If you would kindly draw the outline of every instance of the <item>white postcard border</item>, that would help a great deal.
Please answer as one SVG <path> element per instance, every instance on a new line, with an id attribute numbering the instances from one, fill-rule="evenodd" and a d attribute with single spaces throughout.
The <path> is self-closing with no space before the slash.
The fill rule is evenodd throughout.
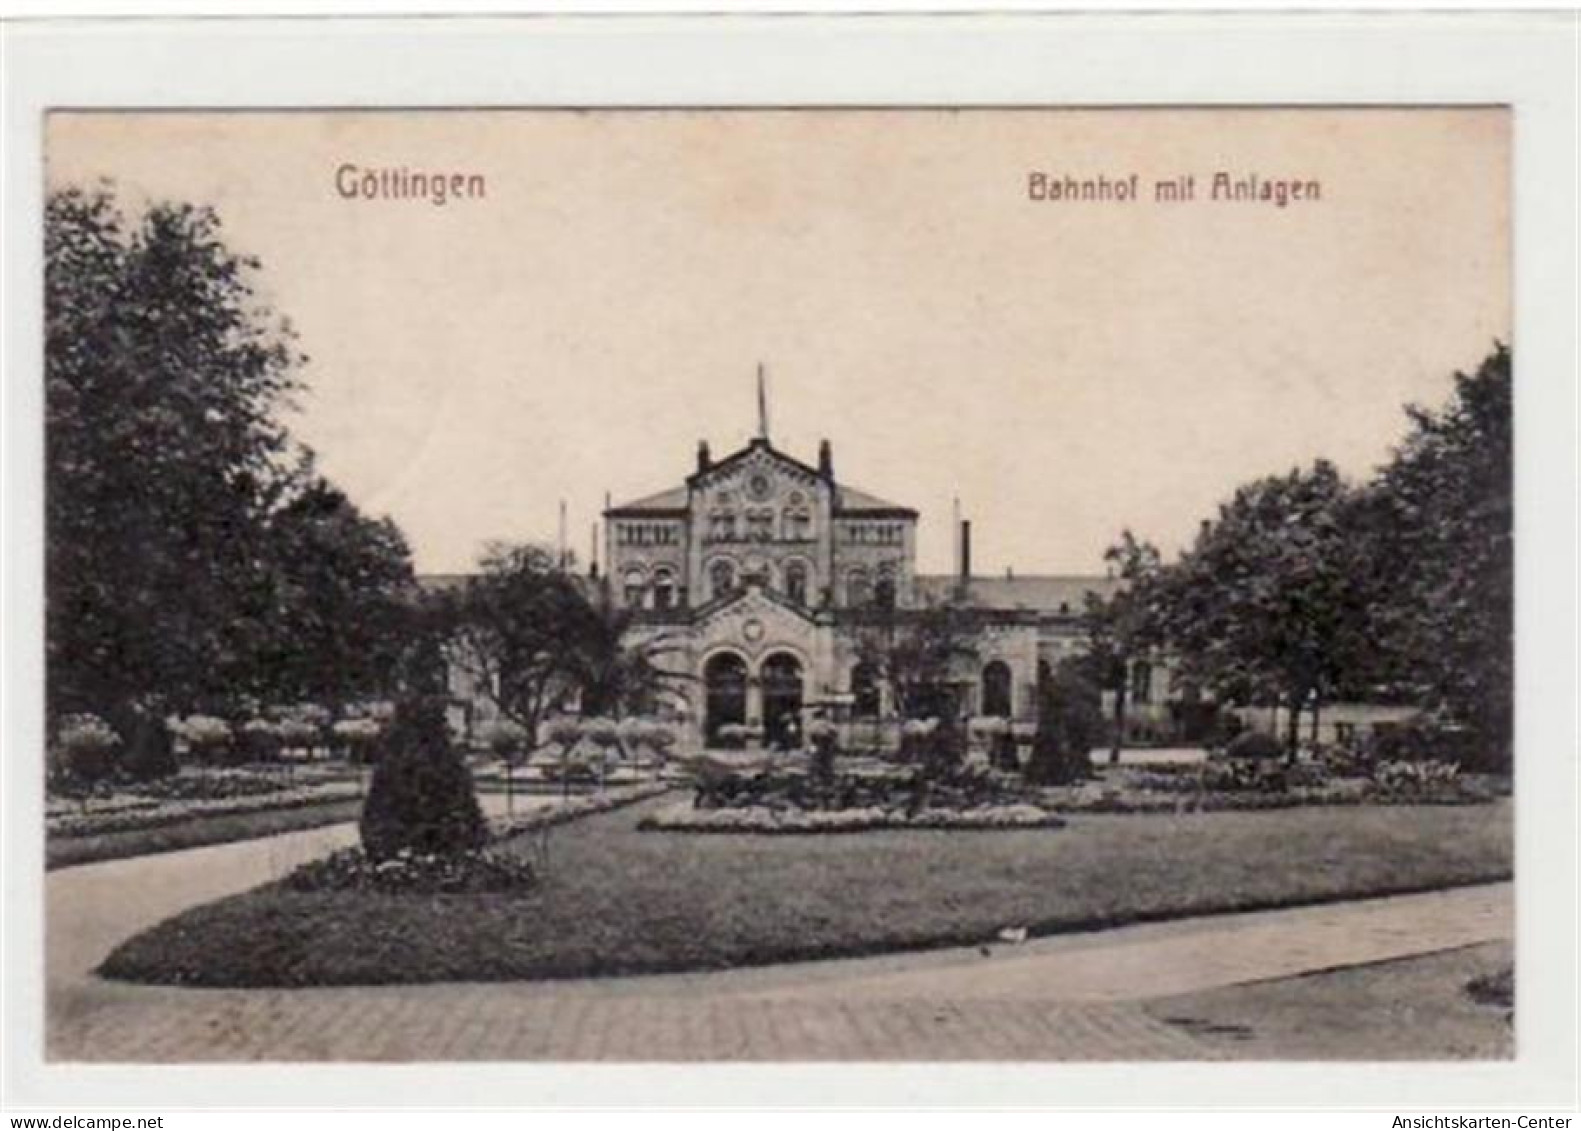
<path id="1" fill-rule="evenodd" d="M 85 1108 L 491 1106 L 949 1105 L 1091 1108 L 1318 1107 L 1479 1110 L 1576 1103 L 1576 991 L 1576 112 L 1573 25 L 1565 15 L 1416 15 L 969 16 L 371 20 L 129 21 L 11 25 L 5 42 L 4 721 L 4 1089 L 9 1103 Z M 1294 105 L 1307 104 L 1509 104 L 1516 110 L 1515 243 L 1517 378 L 1518 1059 L 1510 1063 L 1411 1064 L 781 1065 L 655 1066 L 541 1065 L 83 1067 L 42 1062 L 42 687 L 42 120 L 46 108 L 772 105 Z"/>

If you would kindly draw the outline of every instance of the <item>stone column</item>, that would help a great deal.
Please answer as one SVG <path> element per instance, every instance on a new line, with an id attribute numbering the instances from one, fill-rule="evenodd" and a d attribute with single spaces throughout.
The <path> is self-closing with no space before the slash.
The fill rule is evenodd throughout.
<path id="1" fill-rule="evenodd" d="M 746 689 L 746 721 L 748 725 L 762 725 L 764 721 L 763 716 L 763 697 L 761 681 L 757 674 L 748 674 Z"/>

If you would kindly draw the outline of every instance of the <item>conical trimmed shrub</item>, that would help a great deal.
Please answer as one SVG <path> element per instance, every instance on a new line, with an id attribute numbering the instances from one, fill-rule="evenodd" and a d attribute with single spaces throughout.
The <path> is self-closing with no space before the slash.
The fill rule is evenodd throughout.
<path id="1" fill-rule="evenodd" d="M 417 855 L 456 855 L 481 848 L 487 840 L 486 825 L 477 800 L 470 772 L 451 744 L 442 699 L 422 695 L 399 702 L 387 735 L 384 751 L 376 764 L 360 823 L 361 842 L 368 858 L 385 861 L 406 849 Z"/>

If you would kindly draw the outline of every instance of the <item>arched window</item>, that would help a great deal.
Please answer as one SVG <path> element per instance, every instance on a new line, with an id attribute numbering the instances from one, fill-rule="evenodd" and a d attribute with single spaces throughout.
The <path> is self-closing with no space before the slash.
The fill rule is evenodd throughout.
<path id="1" fill-rule="evenodd" d="M 859 662 L 852 668 L 850 676 L 850 690 L 854 698 L 853 705 L 853 716 L 860 718 L 875 718 L 879 715 L 880 699 L 876 676 L 872 666 L 865 662 Z"/>
<path id="2" fill-rule="evenodd" d="M 1011 690 L 1011 673 L 1008 665 L 1002 661 L 994 660 L 985 665 L 982 671 L 982 695 L 981 714 L 989 716 L 1010 717 L 1012 713 Z"/>
<path id="3" fill-rule="evenodd" d="M 862 570 L 853 570 L 847 577 L 847 605 L 851 607 L 864 607 L 871 604 L 873 595 L 872 584 L 871 580 L 866 572 Z"/>
<path id="4" fill-rule="evenodd" d="M 736 582 L 734 565 L 729 561 L 722 559 L 714 562 L 709 569 L 710 596 L 716 599 L 730 593 L 735 587 Z"/>
<path id="5" fill-rule="evenodd" d="M 807 603 L 808 576 L 806 566 L 800 562 L 793 561 L 784 566 L 784 583 L 785 593 L 788 598 L 798 604 L 803 605 Z"/>
<path id="6" fill-rule="evenodd" d="M 635 568 L 630 568 L 623 574 L 623 590 L 626 607 L 639 608 L 643 606 L 645 585 L 642 570 Z"/>
<path id="7" fill-rule="evenodd" d="M 655 570 L 653 584 L 653 608 L 658 609 L 670 609 L 675 603 L 675 584 L 673 572 L 666 568 Z"/>

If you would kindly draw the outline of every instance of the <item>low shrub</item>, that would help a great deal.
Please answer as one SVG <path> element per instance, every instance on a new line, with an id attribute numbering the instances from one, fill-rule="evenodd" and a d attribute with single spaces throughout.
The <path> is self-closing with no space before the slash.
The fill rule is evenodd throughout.
<path id="1" fill-rule="evenodd" d="M 1372 779 L 1383 793 L 1407 796 L 1429 796 L 1457 792 L 1461 785 L 1458 766 L 1447 762 L 1435 761 L 1383 761 L 1376 766 Z"/>
<path id="2" fill-rule="evenodd" d="M 56 761 L 58 784 L 66 788 L 74 787 L 80 792 L 108 779 L 116 770 L 115 754 L 121 745 L 121 738 L 103 719 L 91 714 L 67 715 L 62 721 L 57 734 Z"/>
<path id="3" fill-rule="evenodd" d="M 270 762 L 279 760 L 282 746 L 282 736 L 278 723 L 263 717 L 255 717 L 244 721 L 237 733 L 239 751 L 243 760 L 254 762 Z"/>
<path id="4" fill-rule="evenodd" d="M 378 719 L 371 717 L 355 717 L 337 721 L 331 729 L 332 740 L 347 759 L 355 763 L 364 764 L 372 761 L 383 733 L 383 727 Z"/>
<path id="5" fill-rule="evenodd" d="M 184 741 L 193 758 L 203 763 L 222 763 L 230 759 L 234 737 L 231 726 L 222 718 L 204 715 L 192 715 L 176 721 L 171 728 L 175 734 Z"/>
<path id="6" fill-rule="evenodd" d="M 1224 750 L 1225 757 L 1235 761 L 1254 760 L 1276 760 L 1284 757 L 1285 751 L 1281 743 L 1272 735 L 1262 731 L 1248 730 L 1240 733 L 1228 742 Z"/>
<path id="7" fill-rule="evenodd" d="M 298 867 L 283 880 L 286 887 L 298 892 L 353 891 L 410 894 L 476 894 L 518 892 L 531 889 L 536 883 L 536 874 L 530 862 L 516 856 L 479 851 L 456 853 L 415 854 L 409 848 L 382 859 L 372 858 L 360 848 L 352 847 Z"/>
<path id="8" fill-rule="evenodd" d="M 1488 760 L 1484 744 L 1470 728 L 1455 726 L 1425 718 L 1402 723 L 1379 723 L 1373 728 L 1369 753 L 1376 762 L 1438 762 L 1465 768 L 1481 768 Z"/>

